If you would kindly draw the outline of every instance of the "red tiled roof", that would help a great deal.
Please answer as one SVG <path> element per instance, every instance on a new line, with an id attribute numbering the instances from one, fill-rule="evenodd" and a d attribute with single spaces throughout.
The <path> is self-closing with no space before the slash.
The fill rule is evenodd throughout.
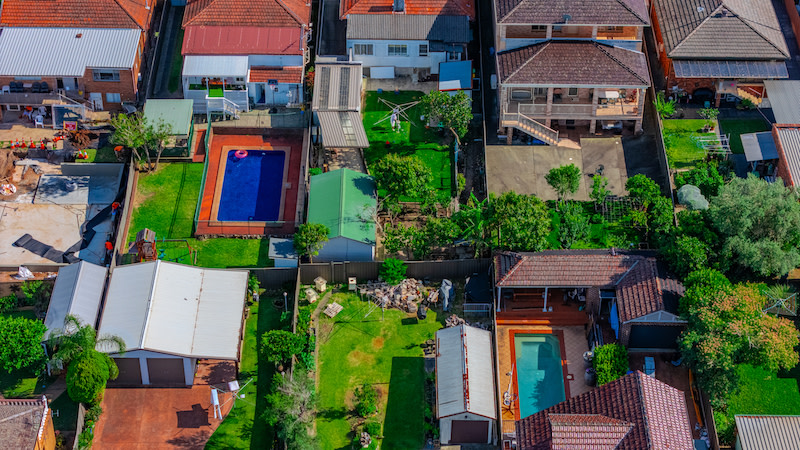
<path id="1" fill-rule="evenodd" d="M 550 450 L 554 449 L 587 450 L 614 449 L 625 450 L 663 449 L 688 450 L 694 448 L 684 393 L 662 382 L 637 371 L 619 379 L 581 395 L 569 398 L 565 401 L 516 422 L 518 448 L 524 450 Z M 581 443 L 571 446 L 562 445 L 566 427 L 571 427 L 568 433 L 570 441 Z M 622 434 L 625 426 L 630 426 L 629 431 L 618 441 L 618 445 L 609 445 L 611 440 Z M 585 420 L 575 415 L 591 415 Z M 595 433 L 599 426 L 604 429 L 602 433 Z M 572 416 L 565 420 L 564 415 Z"/>
<path id="2" fill-rule="evenodd" d="M 184 14 L 182 26 L 186 27 L 190 25 L 223 26 L 285 27 L 300 27 L 308 24 L 310 20 L 310 3 L 300 0 L 188 0 Z"/>
<path id="3" fill-rule="evenodd" d="M 302 81 L 303 69 L 302 67 L 278 67 L 256 66 L 252 66 L 250 70 L 250 82 L 267 82 L 270 80 L 276 80 L 280 83 L 299 83 Z"/>
<path id="4" fill-rule="evenodd" d="M 302 43 L 303 30 L 298 27 L 287 28 L 283 27 L 278 28 L 219 26 L 186 26 L 182 49 L 182 55 L 302 55 L 303 51 Z"/>
<path id="5" fill-rule="evenodd" d="M 475 19 L 475 2 L 480 0 L 404 0 L 404 14 L 415 15 L 465 15 L 469 16 L 471 21 Z M 342 19 L 346 19 L 349 14 L 393 14 L 393 8 L 394 0 L 341 0 L 340 7 L 340 14 Z"/>
<path id="6" fill-rule="evenodd" d="M 12 27 L 105 28 L 139 28 L 145 30 L 149 28 L 150 15 L 156 0 L 153 0 L 131 0 L 3 0 L 0 15 L 0 26 Z"/>

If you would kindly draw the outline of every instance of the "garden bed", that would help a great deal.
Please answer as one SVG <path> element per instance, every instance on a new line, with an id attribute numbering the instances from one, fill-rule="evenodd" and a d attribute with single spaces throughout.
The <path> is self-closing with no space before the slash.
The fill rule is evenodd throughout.
<path id="1" fill-rule="evenodd" d="M 668 120 L 663 120 L 663 136 L 670 167 L 672 169 L 690 168 L 706 157 L 706 152 L 699 144 L 698 139 L 717 136 L 715 132 L 703 132 L 704 127 L 708 121 L 704 119 L 670 119 Z"/>

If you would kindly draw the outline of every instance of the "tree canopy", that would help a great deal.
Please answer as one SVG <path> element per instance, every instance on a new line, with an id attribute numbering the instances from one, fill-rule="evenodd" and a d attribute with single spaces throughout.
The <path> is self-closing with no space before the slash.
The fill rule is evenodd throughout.
<path id="1" fill-rule="evenodd" d="M 385 197 L 392 203 L 399 202 L 401 197 L 429 197 L 432 193 L 431 184 L 433 180 L 432 170 L 421 160 L 414 156 L 401 156 L 390 152 L 382 158 L 371 168 L 371 174 L 375 179 L 378 189 L 385 192 Z"/>
<path id="2" fill-rule="evenodd" d="M 490 196 L 489 203 L 491 222 L 497 234 L 497 248 L 519 251 L 540 251 L 547 248 L 547 237 L 551 229 L 551 222 L 548 210 L 544 202 L 532 195 L 518 194 L 512 191 L 508 191 L 497 197 Z"/>
<path id="3" fill-rule="evenodd" d="M 115 362 L 107 354 L 92 350 L 81 352 L 73 359 L 68 368 L 66 376 L 67 393 L 73 401 L 83 403 L 94 403 L 100 398 L 108 380 L 116 378 L 119 373 Z"/>
<path id="4" fill-rule="evenodd" d="M 637 200 L 639 205 L 638 208 L 629 211 L 627 220 L 635 227 L 644 230 L 645 237 L 652 231 L 668 231 L 672 224 L 673 216 L 673 208 L 670 200 L 662 195 L 659 187 L 653 180 L 642 174 L 638 174 L 628 179 L 625 186 L 629 193 L 630 198 Z"/>
<path id="5" fill-rule="evenodd" d="M 264 411 L 264 418 L 269 425 L 276 427 L 278 436 L 285 441 L 289 448 L 300 450 L 309 450 L 317 448 L 314 439 L 309 433 L 314 421 L 314 415 L 317 397 L 314 388 L 313 378 L 302 372 L 298 372 L 294 376 L 288 375 L 274 374 L 272 383 L 275 390 L 266 396 L 267 407 Z"/>
<path id="6" fill-rule="evenodd" d="M 580 186 L 581 172 L 579 168 L 573 164 L 570 164 L 551 169 L 545 176 L 547 183 L 555 190 L 559 202 L 563 200 L 567 194 L 572 194 L 576 193 Z"/>
<path id="7" fill-rule="evenodd" d="M 46 359 L 45 352 L 41 345 L 42 339 L 46 329 L 45 325 L 40 321 L 19 317 L 0 316 L 0 363 L 0 367 L 7 372 L 25 369 L 35 371 L 41 368 Z"/>
<path id="8" fill-rule="evenodd" d="M 111 142 L 131 149 L 137 162 L 146 162 L 148 170 L 157 170 L 162 151 L 172 133 L 171 126 L 162 120 L 151 123 L 139 112 L 131 115 L 119 114 L 111 118 L 111 124 L 115 130 L 111 138 Z"/>
<path id="9" fill-rule="evenodd" d="M 751 175 L 746 179 L 736 178 L 721 188 L 719 195 L 710 199 L 708 216 L 713 227 L 718 233 L 722 241 L 722 251 L 723 259 L 761 276 L 768 277 L 785 275 L 800 264 L 800 252 L 797 247 L 800 243 L 800 204 L 796 193 L 781 183 L 769 183 Z"/>
<path id="10" fill-rule="evenodd" d="M 421 105 L 425 115 L 439 119 L 445 127 L 451 131 L 459 144 L 468 131 L 469 124 L 473 117 L 472 111 L 471 100 L 463 91 L 459 91 L 454 95 L 450 95 L 445 92 L 434 90 L 424 96 L 421 100 Z"/>
<path id="11" fill-rule="evenodd" d="M 293 240 L 294 247 L 300 256 L 308 256 L 309 260 L 313 262 L 313 256 L 317 255 L 327 241 L 330 231 L 328 227 L 322 224 L 311 223 L 301 224 L 298 230 L 294 235 Z"/>

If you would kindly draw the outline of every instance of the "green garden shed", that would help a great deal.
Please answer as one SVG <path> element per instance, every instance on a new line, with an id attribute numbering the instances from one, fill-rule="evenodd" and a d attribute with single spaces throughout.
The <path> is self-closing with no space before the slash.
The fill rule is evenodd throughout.
<path id="1" fill-rule="evenodd" d="M 144 107 L 144 116 L 150 124 L 154 124 L 161 120 L 170 126 L 172 135 L 162 153 L 162 157 L 175 158 L 190 158 L 193 147 L 193 99 L 148 99 Z"/>

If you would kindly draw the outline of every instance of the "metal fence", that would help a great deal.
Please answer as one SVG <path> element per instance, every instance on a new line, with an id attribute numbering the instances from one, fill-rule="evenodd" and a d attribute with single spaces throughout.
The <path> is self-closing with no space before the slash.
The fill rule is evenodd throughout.
<path id="1" fill-rule="evenodd" d="M 360 280 L 374 280 L 378 278 L 382 262 L 327 262 L 321 263 L 300 264 L 300 279 L 303 284 L 311 284 L 316 277 L 322 277 L 330 283 L 346 283 L 349 277 L 355 277 Z M 407 269 L 406 275 L 410 278 L 427 279 L 463 278 L 473 274 L 487 271 L 491 263 L 490 259 L 480 259 L 451 260 L 439 261 L 406 261 Z"/>
<path id="2" fill-rule="evenodd" d="M 298 268 L 274 268 L 249 269 L 251 274 L 252 274 L 256 277 L 263 288 L 270 289 L 275 289 L 283 287 L 286 283 L 290 282 L 294 283 L 298 274 Z"/>

